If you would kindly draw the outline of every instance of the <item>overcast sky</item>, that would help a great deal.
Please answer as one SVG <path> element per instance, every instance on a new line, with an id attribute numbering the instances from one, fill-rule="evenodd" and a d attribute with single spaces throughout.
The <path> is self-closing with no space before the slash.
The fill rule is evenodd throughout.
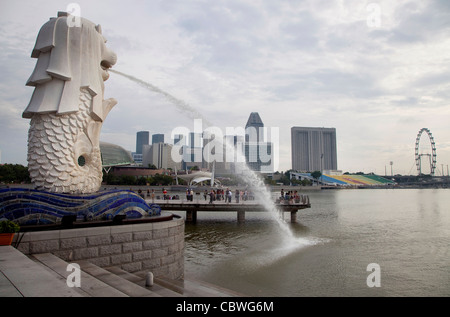
<path id="1" fill-rule="evenodd" d="M 223 1 L 157 0 L 143 1 L 76 1 L 81 9 L 81 16 L 101 25 L 109 47 L 118 54 L 118 62 L 113 68 L 148 82 L 187 104 L 220 129 L 245 126 L 251 112 L 258 112 L 265 126 L 280 128 L 280 171 L 291 169 L 291 126 L 332 127 L 337 129 L 338 169 L 351 172 L 373 172 L 384 175 L 386 166 L 389 175 L 392 160 L 394 173 L 415 174 L 414 146 L 417 134 L 421 128 L 429 128 L 433 134 L 437 150 L 437 175 L 441 175 L 442 163 L 446 175 L 450 157 L 450 1 L 363 1 L 359 0 L 339 1 L 321 0 L 301 1 Z M 0 0 L 0 140 L 1 162 L 26 164 L 28 120 L 21 117 L 34 88 L 24 86 L 37 61 L 30 57 L 40 27 L 59 11 L 65 11 L 69 2 L 52 0 L 29 1 L 22 0 L 10 1 Z M 106 86 L 105 97 L 115 97 L 119 102 L 108 116 L 103 126 L 100 140 L 117 144 L 131 151 L 135 150 L 136 131 L 147 130 L 151 133 L 164 133 L 168 142 L 173 128 L 183 126 L 193 130 L 193 116 L 181 110 L 163 95 L 149 90 L 117 74 L 111 74 Z"/>

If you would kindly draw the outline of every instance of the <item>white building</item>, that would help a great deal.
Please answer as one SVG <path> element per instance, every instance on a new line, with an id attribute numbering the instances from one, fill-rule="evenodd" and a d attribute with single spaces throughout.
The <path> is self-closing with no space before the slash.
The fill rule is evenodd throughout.
<path id="1" fill-rule="evenodd" d="M 152 165 L 156 166 L 156 168 L 161 169 L 166 169 L 170 168 L 174 170 L 175 169 L 181 169 L 181 162 L 175 162 L 172 158 L 172 149 L 173 145 L 165 143 L 156 143 L 152 145 L 145 145 L 143 148 L 143 154 L 142 165 L 145 167 Z"/>

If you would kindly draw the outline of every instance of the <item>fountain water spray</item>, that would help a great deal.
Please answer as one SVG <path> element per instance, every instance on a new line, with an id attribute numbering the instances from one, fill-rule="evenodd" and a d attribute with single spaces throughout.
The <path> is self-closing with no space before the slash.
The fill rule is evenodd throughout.
<path id="1" fill-rule="evenodd" d="M 278 224 L 283 233 L 283 236 L 287 238 L 288 242 L 287 246 L 296 247 L 303 245 L 310 244 L 308 240 L 296 238 L 288 225 L 280 216 L 280 212 L 275 205 L 271 196 L 271 192 L 267 189 L 264 183 L 253 170 L 250 169 L 246 163 L 240 164 L 241 172 L 238 176 L 251 188 L 257 200 L 262 204 L 272 217 Z M 183 101 L 176 98 L 170 94 L 155 86 L 133 76 L 111 69 L 109 71 L 117 74 L 129 79 L 145 88 L 149 89 L 151 91 L 161 94 L 179 109 L 188 113 L 191 118 L 200 118 L 207 123 L 207 125 L 212 126 L 212 124 L 207 120 L 195 109 Z M 226 148 L 227 150 L 234 151 L 234 145 L 228 142 L 227 141 Z M 239 162 L 245 162 L 245 158 L 241 157 L 235 161 Z M 240 155 L 244 155 L 241 152 Z"/>
<path id="2" fill-rule="evenodd" d="M 203 120 L 207 125 L 211 126 L 212 124 L 206 119 L 194 108 L 185 102 L 176 98 L 169 93 L 149 83 L 135 77 L 113 69 L 109 69 L 108 71 L 122 76 L 140 85 L 145 88 L 149 89 L 149 90 L 163 95 L 167 100 L 173 104 L 180 110 L 187 113 L 191 118 L 199 118 Z"/>

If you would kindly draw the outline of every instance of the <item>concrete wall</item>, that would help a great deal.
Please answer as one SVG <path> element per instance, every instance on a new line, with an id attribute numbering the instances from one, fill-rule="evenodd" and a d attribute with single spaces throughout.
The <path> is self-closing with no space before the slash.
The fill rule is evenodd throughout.
<path id="1" fill-rule="evenodd" d="M 173 279 L 182 278 L 184 273 L 184 218 L 174 219 L 173 220 L 160 222 L 100 227 L 19 233 L 14 236 L 13 245 L 24 234 L 17 248 L 25 254 L 51 253 L 70 263 L 74 263 L 78 260 L 86 260 L 101 267 L 118 266 L 129 272 L 134 272 L 144 270 L 151 271 L 156 276 L 167 276 Z"/>

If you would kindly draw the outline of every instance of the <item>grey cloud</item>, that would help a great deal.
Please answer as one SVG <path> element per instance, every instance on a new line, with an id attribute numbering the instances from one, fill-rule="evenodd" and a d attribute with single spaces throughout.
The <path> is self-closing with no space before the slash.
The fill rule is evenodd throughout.
<path id="1" fill-rule="evenodd" d="M 413 83 L 413 86 L 422 88 L 431 86 L 436 87 L 436 86 L 445 85 L 447 90 L 450 84 L 450 70 L 446 69 L 439 72 L 427 73 L 423 75 Z"/>
<path id="2" fill-rule="evenodd" d="M 403 97 L 403 98 L 399 100 L 395 100 L 391 101 L 391 104 L 402 107 L 416 107 L 420 105 L 419 103 L 419 99 L 415 97 Z"/>
<path id="3" fill-rule="evenodd" d="M 450 9 L 447 1 L 430 1 L 425 8 L 421 10 L 417 4 L 409 2 L 397 8 L 395 15 L 398 21 L 398 26 L 392 30 L 389 39 L 392 43 L 405 44 L 419 42 L 429 42 L 444 32 L 446 33 L 450 32 Z"/>
<path id="4" fill-rule="evenodd" d="M 300 47 L 304 50 L 316 49 L 319 40 L 318 35 L 319 26 L 320 22 L 309 12 L 303 11 L 295 15 L 296 16 L 295 20 L 292 20 L 284 22 L 280 25 L 280 36 L 284 37 L 287 41 L 287 42 L 296 47 Z"/>

